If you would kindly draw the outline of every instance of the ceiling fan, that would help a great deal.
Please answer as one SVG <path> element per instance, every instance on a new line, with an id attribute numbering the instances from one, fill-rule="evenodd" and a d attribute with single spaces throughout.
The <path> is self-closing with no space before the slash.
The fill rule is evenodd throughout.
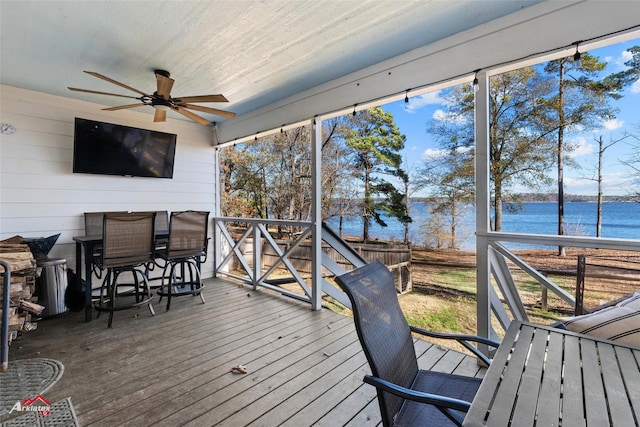
<path id="1" fill-rule="evenodd" d="M 174 82 L 170 77 L 170 73 L 164 70 L 154 70 L 157 82 L 157 90 L 152 94 L 148 94 L 139 90 L 114 80 L 98 73 L 89 71 L 83 72 L 139 94 L 139 97 L 70 87 L 68 89 L 74 91 L 136 99 L 141 103 L 105 108 L 102 110 L 111 111 L 149 105 L 155 109 L 154 122 L 165 122 L 167 111 L 172 110 L 202 125 L 210 125 L 210 121 L 188 110 L 192 110 L 212 114 L 232 119 L 235 117 L 235 113 L 219 109 L 195 105 L 193 103 L 229 102 L 222 94 L 179 97 L 171 97 L 170 93 Z"/>

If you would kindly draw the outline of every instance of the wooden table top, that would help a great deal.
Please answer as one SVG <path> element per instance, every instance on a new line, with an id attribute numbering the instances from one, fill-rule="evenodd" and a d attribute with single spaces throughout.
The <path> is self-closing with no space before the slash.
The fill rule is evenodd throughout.
<path id="1" fill-rule="evenodd" d="M 640 349 L 564 330 L 514 321 L 511 325 L 500 346 L 463 423 L 464 427 L 488 426 L 492 427 L 507 426 L 598 426 L 638 426 L 640 422 Z"/>

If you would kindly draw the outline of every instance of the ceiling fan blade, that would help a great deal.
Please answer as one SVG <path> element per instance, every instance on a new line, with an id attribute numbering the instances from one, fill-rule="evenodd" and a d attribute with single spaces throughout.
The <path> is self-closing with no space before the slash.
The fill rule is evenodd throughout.
<path id="1" fill-rule="evenodd" d="M 133 96 L 123 95 L 105 92 L 91 90 L 83 89 L 78 88 L 68 87 L 69 90 L 74 91 L 97 94 L 115 96 L 133 99 L 140 99 L 138 98 Z"/>
<path id="2" fill-rule="evenodd" d="M 117 85 L 121 87 L 148 97 L 149 95 L 139 90 L 119 82 L 100 74 L 96 72 L 86 71 L 84 71 L 84 72 L 93 76 L 104 80 L 113 84 Z"/>
<path id="3" fill-rule="evenodd" d="M 212 114 L 232 119 L 237 115 L 235 113 L 223 110 L 207 107 L 200 106 L 191 104 L 183 104 L 182 107 L 198 111 Z"/>
<path id="4" fill-rule="evenodd" d="M 170 94 L 172 87 L 174 83 L 174 80 L 159 73 L 156 73 L 157 85 L 157 94 L 166 100 L 170 100 Z"/>
<path id="5" fill-rule="evenodd" d="M 178 103 L 182 103 L 205 102 L 229 102 L 222 94 L 217 94 L 215 95 L 209 95 L 193 96 L 174 98 L 174 101 Z"/>
<path id="6" fill-rule="evenodd" d="M 140 103 L 136 104 L 132 104 L 119 106 L 113 107 L 104 108 L 101 110 L 108 111 L 114 111 L 124 109 L 134 108 L 137 107 L 143 106 L 147 105 L 143 103 Z"/>
<path id="7" fill-rule="evenodd" d="M 186 109 L 179 107 L 174 109 L 176 110 L 175 111 L 192 120 L 204 126 L 208 125 L 212 123 L 208 120 L 200 116 L 193 113 Z"/>
<path id="8" fill-rule="evenodd" d="M 165 122 L 166 120 L 166 111 L 156 109 L 155 111 L 154 118 L 154 122 Z"/>

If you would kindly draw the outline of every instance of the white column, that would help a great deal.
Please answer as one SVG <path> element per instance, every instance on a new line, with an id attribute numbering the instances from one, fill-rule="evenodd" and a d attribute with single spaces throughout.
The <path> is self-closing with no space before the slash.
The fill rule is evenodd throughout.
<path id="1" fill-rule="evenodd" d="M 488 252 L 488 241 L 485 234 L 490 231 L 490 179 L 489 158 L 490 148 L 489 125 L 489 79 L 487 73 L 482 71 L 477 74 L 479 86 L 475 96 L 475 117 L 476 167 L 475 175 L 476 181 L 476 252 L 477 274 L 477 332 L 479 336 L 491 337 L 491 315 L 490 296 L 491 276 Z"/>
<path id="2" fill-rule="evenodd" d="M 312 182 L 312 251 L 311 257 L 312 261 L 312 310 L 320 310 L 322 307 L 322 227 L 321 182 L 322 182 L 321 167 L 322 121 L 313 119 L 310 124 L 311 128 L 311 140 L 312 148 L 311 153 L 312 173 L 313 177 Z"/>
<path id="3" fill-rule="evenodd" d="M 213 217 L 218 219 L 221 215 L 221 189 L 220 180 L 221 182 L 220 173 L 220 148 L 214 146 L 214 208 Z M 222 259 L 222 255 L 221 234 L 215 220 L 213 222 L 213 248 L 214 256 L 212 257 L 214 264 L 214 277 L 217 277 L 216 271 L 218 266 Z"/>

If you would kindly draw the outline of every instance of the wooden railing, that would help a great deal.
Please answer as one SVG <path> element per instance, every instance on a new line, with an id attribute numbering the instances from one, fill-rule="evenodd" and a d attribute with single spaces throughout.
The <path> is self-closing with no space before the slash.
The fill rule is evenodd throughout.
<path id="1" fill-rule="evenodd" d="M 478 271 L 477 281 L 478 297 L 478 331 L 480 335 L 496 338 L 498 334 L 491 328 L 491 312 L 495 315 L 502 327 L 506 330 L 512 319 L 527 321 L 528 317 L 523 305 L 510 268 L 507 264 L 507 260 L 534 279 L 540 284 L 542 288 L 553 293 L 574 308 L 576 303 L 575 296 L 567 292 L 505 247 L 503 243 L 507 242 L 540 245 L 555 247 L 561 246 L 578 248 L 611 249 L 640 252 L 640 241 L 625 239 L 615 239 L 569 236 L 554 236 L 492 232 L 477 235 Z M 492 277 L 501 293 L 500 297 L 491 284 Z M 509 309 L 510 315 L 506 312 L 504 305 Z M 485 260 L 485 264 L 479 260 Z"/>
<path id="2" fill-rule="evenodd" d="M 216 242 L 214 246 L 216 252 L 214 269 L 215 276 L 226 276 L 241 280 L 255 288 L 259 286 L 311 303 L 313 268 L 312 257 L 313 243 L 311 222 L 218 217 L 214 218 Z M 375 260 L 379 260 L 385 263 L 395 276 L 398 292 L 405 292 L 411 290 L 410 259 L 411 255 L 408 246 L 391 248 L 378 245 L 350 245 L 323 224 L 321 235 L 321 262 L 322 268 L 320 284 L 322 291 L 349 308 L 349 300 L 330 278 Z"/>
<path id="3" fill-rule="evenodd" d="M 302 275 L 295 267 L 289 258 L 292 252 L 312 234 L 311 223 L 302 221 L 270 220 L 239 218 L 219 218 L 214 218 L 215 234 L 215 257 L 214 274 L 227 276 L 242 280 L 256 289 L 261 286 L 304 301 L 311 302 L 311 289 Z M 265 272 L 262 268 L 262 245 L 263 241 L 271 247 L 277 258 Z M 277 242 L 272 234 L 273 229 L 288 230 L 291 238 L 289 247 L 284 251 Z M 269 279 L 272 273 L 279 267 L 285 268 L 291 276 L 281 278 Z M 230 262 L 235 259 L 239 266 L 232 266 Z M 250 243 L 251 251 L 246 250 L 246 245 Z M 234 232 L 230 231 L 230 226 L 235 226 Z M 240 274 L 238 270 L 242 270 L 245 274 Z M 249 251 L 250 258 L 246 256 Z"/>

